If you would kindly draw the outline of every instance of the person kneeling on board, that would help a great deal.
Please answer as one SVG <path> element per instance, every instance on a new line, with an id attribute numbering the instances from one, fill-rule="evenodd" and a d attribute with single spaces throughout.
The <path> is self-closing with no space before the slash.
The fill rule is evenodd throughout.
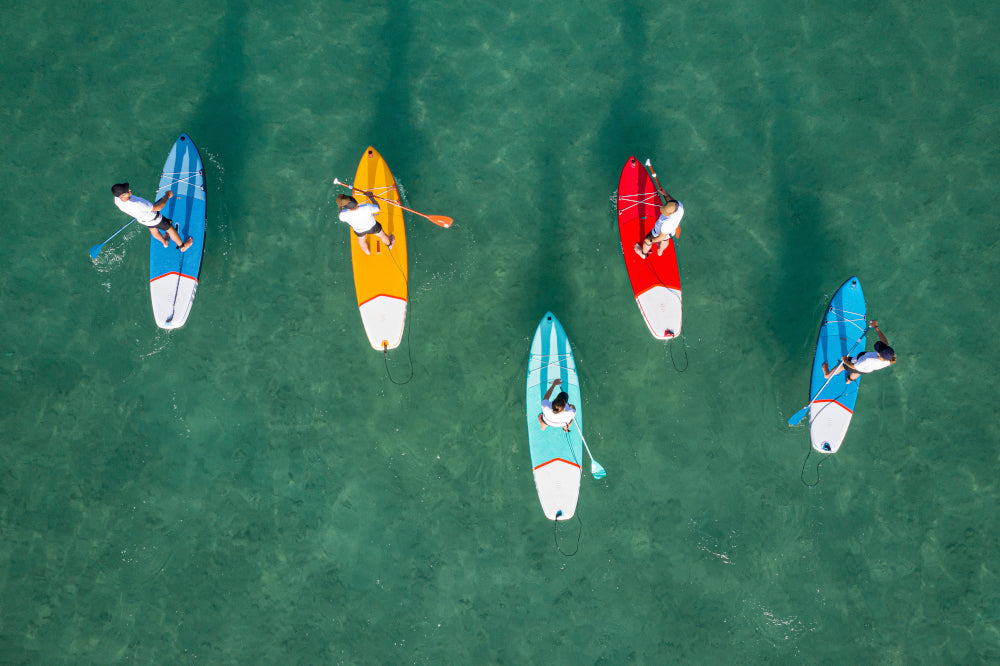
<path id="1" fill-rule="evenodd" d="M 680 222 L 684 214 L 684 209 L 682 204 L 668 194 L 660 190 L 666 201 L 660 209 L 661 214 L 651 230 L 644 239 L 641 246 L 636 242 L 634 249 L 638 255 L 644 259 L 648 256 L 654 243 L 658 243 L 657 255 L 662 255 L 668 246 L 671 237 L 680 237 Z"/>
<path id="2" fill-rule="evenodd" d="M 163 216 L 160 212 L 167 202 L 173 196 L 173 192 L 168 190 L 161 199 L 154 204 L 144 199 L 133 195 L 129 187 L 129 183 L 120 183 L 112 186 L 112 192 L 115 198 L 115 204 L 121 211 L 134 218 L 149 229 L 153 237 L 162 242 L 164 249 L 170 244 L 161 232 L 166 231 L 168 237 L 176 243 L 181 252 L 185 252 L 193 243 L 193 237 L 183 242 L 171 219 Z"/>
<path id="3" fill-rule="evenodd" d="M 366 255 L 371 255 L 366 236 L 370 234 L 375 235 L 385 243 L 387 249 L 391 250 L 395 240 L 395 236 L 387 235 L 375 217 L 381 210 L 370 190 L 363 193 L 369 198 L 370 203 L 359 205 L 356 199 L 352 196 L 341 194 L 336 197 L 340 221 L 347 223 L 353 230 L 358 240 L 359 246 Z"/>
<path id="4" fill-rule="evenodd" d="M 889 346 L 886 338 L 879 328 L 877 321 L 871 321 L 870 326 L 876 330 L 880 339 L 875 343 L 873 352 L 864 352 L 853 358 L 849 356 L 844 356 L 841 363 L 832 372 L 825 361 L 823 366 L 824 378 L 829 379 L 847 368 L 849 372 L 847 382 L 855 380 L 862 374 L 867 374 L 888 367 L 896 362 L 896 357 L 893 349 Z"/>
<path id="5" fill-rule="evenodd" d="M 541 404 L 542 412 L 537 416 L 542 431 L 550 426 L 561 427 L 564 431 L 569 432 L 570 426 L 576 414 L 576 408 L 572 405 L 567 405 L 569 397 L 566 392 L 560 392 L 554 400 L 550 402 L 549 398 L 557 385 L 561 384 L 561 379 L 555 379 L 543 397 Z"/>

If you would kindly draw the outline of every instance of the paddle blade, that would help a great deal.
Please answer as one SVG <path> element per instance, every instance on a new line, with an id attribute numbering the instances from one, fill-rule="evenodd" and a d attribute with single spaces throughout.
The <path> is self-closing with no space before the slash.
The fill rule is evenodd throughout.
<path id="1" fill-rule="evenodd" d="M 595 460 L 591 459 L 592 464 L 591 467 L 591 471 L 593 478 L 597 479 L 601 479 L 606 477 L 606 470 Z"/>
<path id="2" fill-rule="evenodd" d="M 93 261 L 97 259 L 101 250 L 103 246 L 103 243 L 94 246 L 90 248 L 89 253 Z"/>
<path id="3" fill-rule="evenodd" d="M 788 421 L 788 425 L 793 426 L 799 424 L 804 417 L 808 414 L 810 405 L 808 405 L 794 414 Z"/>
<path id="4" fill-rule="evenodd" d="M 449 217 L 445 216 L 433 215 L 426 216 L 430 221 L 439 226 L 444 228 L 448 228 L 453 224 L 453 219 Z"/>

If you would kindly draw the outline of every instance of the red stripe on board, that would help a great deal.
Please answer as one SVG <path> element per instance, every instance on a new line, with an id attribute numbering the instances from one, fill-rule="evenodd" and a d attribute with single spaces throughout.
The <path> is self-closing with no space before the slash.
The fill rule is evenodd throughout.
<path id="1" fill-rule="evenodd" d="M 812 404 L 829 403 L 833 403 L 841 407 L 853 415 L 853 411 L 841 403 L 836 400 L 815 400 Z"/>
<path id="2" fill-rule="evenodd" d="M 554 458 L 533 468 L 535 470 L 537 470 L 544 466 L 554 462 L 563 462 L 578 468 L 582 467 L 578 464 L 564 459 L 558 458 Z"/>
<path id="3" fill-rule="evenodd" d="M 359 303 L 359 307 L 360 307 L 367 303 L 380 297 L 385 297 L 393 299 L 402 301 L 407 304 L 408 300 L 400 297 L 387 294 L 379 294 L 372 297 L 361 303 Z"/>
<path id="4" fill-rule="evenodd" d="M 199 281 L 195 278 L 178 272 L 168 272 L 170 273 L 163 274 L 157 277 L 150 280 L 150 283 L 154 282 L 159 279 L 173 275 L 177 275 L 181 277 L 187 278 L 194 281 L 196 283 Z"/>

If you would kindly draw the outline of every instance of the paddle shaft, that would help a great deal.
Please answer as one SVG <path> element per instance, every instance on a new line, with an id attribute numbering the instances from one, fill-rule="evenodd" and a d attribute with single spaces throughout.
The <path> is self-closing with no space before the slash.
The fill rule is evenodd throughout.
<path id="1" fill-rule="evenodd" d="M 444 216 L 430 216 L 411 209 L 395 201 L 389 199 L 385 199 L 374 194 L 371 195 L 376 199 L 395 206 L 401 209 L 425 218 L 437 225 L 445 228 L 449 227 L 451 223 L 451 219 Z M 335 179 L 334 183 L 345 187 L 352 190 L 356 189 L 350 184 Z M 363 192 L 361 189 L 357 191 Z"/>
<path id="2" fill-rule="evenodd" d="M 843 356 L 834 370 L 834 371 L 815 395 L 805 407 L 797 412 L 788 422 L 791 425 L 799 422 L 806 414 L 811 406 L 817 400 L 819 396 L 836 375 L 838 370 L 844 363 Z M 864 331 L 851 347 L 847 354 L 848 357 L 854 350 L 859 342 L 864 339 L 870 327 L 866 327 Z"/>
<path id="3" fill-rule="evenodd" d="M 111 240 L 127 228 L 134 222 L 136 222 L 136 218 L 133 218 L 110 237 L 105 241 L 101 245 L 105 244 Z"/>
<path id="4" fill-rule="evenodd" d="M 106 244 L 136 221 L 134 217 L 111 236 L 100 244 L 93 246 L 90 250 L 91 259 L 96 259 L 104 245 Z"/>
<path id="5" fill-rule="evenodd" d="M 651 164 L 651 160 L 647 158 L 646 162 L 646 166 L 648 167 L 653 180 L 657 188 L 658 192 L 662 193 L 663 191 L 661 186 L 658 180 L 657 175 Z"/>
<path id="6" fill-rule="evenodd" d="M 580 436 L 582 442 L 592 462 L 592 467 L 591 474 L 597 478 L 603 478 L 606 474 L 604 467 L 594 459 L 594 457 L 587 444 L 579 424 L 577 424 L 577 430 Z"/>

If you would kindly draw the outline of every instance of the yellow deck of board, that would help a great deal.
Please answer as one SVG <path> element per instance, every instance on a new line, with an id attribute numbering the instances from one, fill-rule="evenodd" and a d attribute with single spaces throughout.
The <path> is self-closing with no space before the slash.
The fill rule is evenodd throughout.
<path id="1" fill-rule="evenodd" d="M 407 300 L 407 285 L 408 275 L 406 237 L 402 210 L 388 203 L 376 201 L 381 209 L 376 218 L 387 234 L 396 236 L 393 250 L 388 250 L 378 237 L 371 235 L 367 237 L 371 254 L 366 256 L 359 246 L 353 231 L 348 228 L 351 239 L 352 262 L 358 307 L 381 295 Z M 368 147 L 359 164 L 354 181 L 354 196 L 360 204 L 369 202 L 363 191 L 370 190 L 378 197 L 399 202 L 399 195 L 394 178 L 382 156 L 372 147 Z"/>

